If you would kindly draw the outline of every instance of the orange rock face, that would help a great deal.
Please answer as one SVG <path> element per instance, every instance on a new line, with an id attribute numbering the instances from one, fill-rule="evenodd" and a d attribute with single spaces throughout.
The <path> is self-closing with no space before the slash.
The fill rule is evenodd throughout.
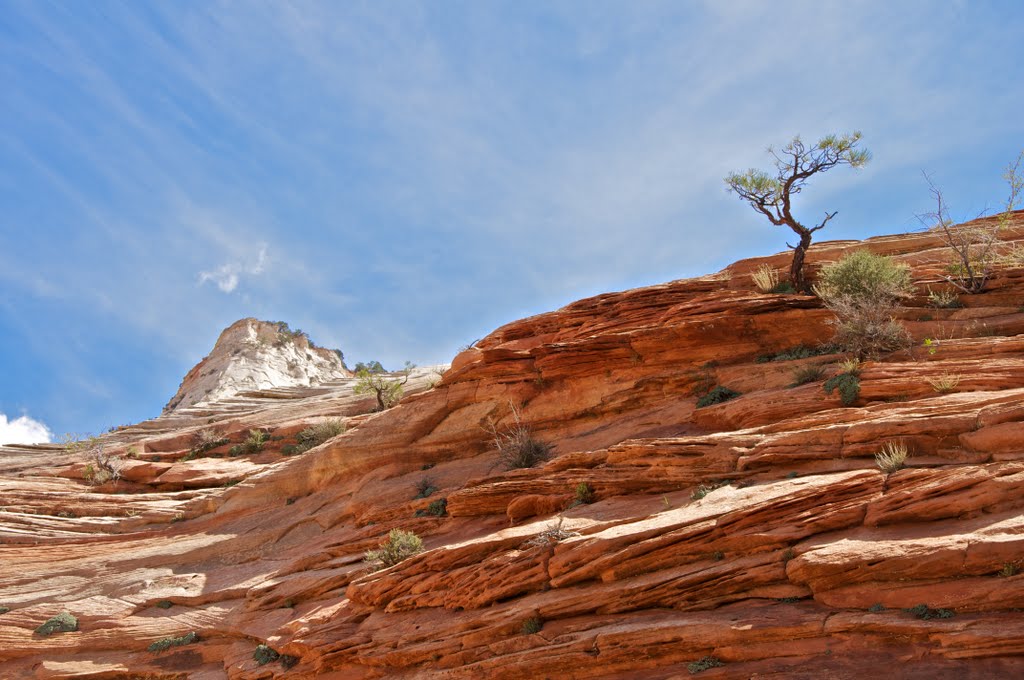
<path id="1" fill-rule="evenodd" d="M 861 365 L 859 395 L 850 407 L 822 389 L 824 379 L 838 372 L 838 354 L 770 361 L 771 355 L 829 339 L 829 314 L 814 297 L 758 293 L 749 274 L 765 261 L 783 269 L 787 254 L 736 263 L 719 275 L 604 295 L 502 327 L 457 357 L 445 373 L 415 373 L 404 401 L 389 411 L 371 414 L 371 400 L 354 396 L 349 378 L 182 408 L 70 452 L 51 445 L 0 448 L 0 678 L 671 678 L 864 678 L 884 671 L 901 678 L 1024 678 L 1024 282 L 1024 262 L 1011 251 L 1024 247 L 1024 212 L 1000 233 L 1006 254 L 984 294 L 963 297 L 960 309 L 932 309 L 923 294 L 899 312 L 917 346 Z M 932 233 L 812 246 L 810 270 L 858 247 L 896 256 L 911 265 L 919 290 L 938 289 L 948 253 Z M 513 424 L 513 405 L 536 438 L 553 446 L 550 460 L 533 468 L 507 471 L 498 465 L 491 430 Z M 424 551 L 378 571 L 364 559 L 395 527 L 422 536 Z M 884 473 L 874 459 L 886 443 L 902 443 L 910 454 L 903 469 Z M 695 394 L 719 384 L 742 394 L 723 403 L 698 408 Z M 343 421 L 347 431 L 309 447 L 308 427 L 327 421 Z M 44 635 L 33 631 L 61 611 L 77 618 L 77 630 Z M 792 387 L 797 368 L 822 364 L 821 379 Z M 251 445 L 253 429 L 266 433 L 263 445 Z"/>

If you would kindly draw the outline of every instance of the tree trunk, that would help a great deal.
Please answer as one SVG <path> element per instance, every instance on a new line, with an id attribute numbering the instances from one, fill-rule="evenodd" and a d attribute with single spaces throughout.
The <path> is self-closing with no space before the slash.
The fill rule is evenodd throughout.
<path id="1" fill-rule="evenodd" d="M 790 280 L 795 291 L 799 293 L 811 293 L 810 289 L 805 279 L 803 269 L 806 253 L 811 244 L 812 236 L 810 232 L 800 233 L 800 240 L 798 244 L 795 248 L 790 271 Z"/>

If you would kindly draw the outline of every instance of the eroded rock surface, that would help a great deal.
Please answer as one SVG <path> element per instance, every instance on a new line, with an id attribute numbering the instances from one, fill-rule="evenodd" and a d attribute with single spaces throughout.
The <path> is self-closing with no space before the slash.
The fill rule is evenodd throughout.
<path id="1" fill-rule="evenodd" d="M 102 450 L 67 452 L 49 445 L 0 449 L 0 607 L 0 668 L 10 678 L 675 678 L 863 678 L 883 671 L 901 678 L 1004 678 L 1024 676 L 1024 285 L 1022 260 L 1007 257 L 984 294 L 964 297 L 961 309 L 932 309 L 923 293 L 900 312 L 917 346 L 862 365 L 859 399 L 847 408 L 821 387 L 838 370 L 839 354 L 766 362 L 770 355 L 829 338 L 828 314 L 812 296 L 760 294 L 749 276 L 764 261 L 783 268 L 787 254 L 735 263 L 724 274 L 604 295 L 502 327 L 441 369 L 416 371 L 405 399 L 392 410 L 372 414 L 373 399 L 354 396 L 350 377 L 190 406 L 102 437 Z M 812 246 L 811 270 L 857 247 L 893 255 L 911 264 L 920 291 L 939 288 L 948 253 L 932 233 Z M 508 471 L 498 465 L 489 430 L 512 423 L 512 405 L 554 455 L 538 467 Z M 417 532 L 427 550 L 386 569 L 372 571 L 362 557 L 394 528 Z M 903 443 L 911 453 L 904 469 L 883 473 L 873 459 L 886 443 Z M 721 384 L 742 393 L 732 401 L 697 409 L 693 389 Z M 78 631 L 41 636 L 32 631 L 62 610 L 78 617 Z M 1002 236 L 1005 252 L 1024 247 L 1024 215 L 1018 212 Z M 309 427 L 344 423 L 345 431 L 306 449 Z M 823 364 L 822 379 L 792 388 L 794 372 L 809 364 Z M 120 479 L 83 479 L 98 460 L 112 460 Z M 262 643 L 281 655 L 262 665 L 254 655 Z M 254 429 L 266 435 L 261 447 L 252 446 Z"/>
<path id="2" fill-rule="evenodd" d="M 246 318 L 236 322 L 222 332 L 210 354 L 188 372 L 175 395 L 164 408 L 164 413 L 181 408 L 224 400 L 243 392 L 302 386 L 312 386 L 353 375 L 345 366 L 341 352 L 315 346 L 306 334 L 291 329 L 284 322 L 269 322 Z"/>

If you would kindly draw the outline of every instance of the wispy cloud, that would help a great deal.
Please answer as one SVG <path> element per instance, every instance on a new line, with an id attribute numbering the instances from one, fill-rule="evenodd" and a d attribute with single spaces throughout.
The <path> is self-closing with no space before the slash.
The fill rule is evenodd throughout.
<path id="1" fill-rule="evenodd" d="M 199 273 L 198 280 L 199 285 L 212 281 L 223 293 L 232 293 L 237 288 L 242 274 L 257 276 L 263 273 L 267 255 L 267 244 L 260 244 L 259 249 L 254 259 L 250 262 L 232 262 L 226 263 L 211 271 L 203 271 Z"/>
<path id="2" fill-rule="evenodd" d="M 10 420 L 4 413 L 0 413 L 0 444 L 28 444 L 47 443 L 52 441 L 53 434 L 45 424 L 31 418 L 26 415 Z"/>
<path id="3" fill-rule="evenodd" d="M 13 307 L 0 326 L 21 344 L 60 348 L 34 353 L 36 382 L 0 385 L 0 403 L 23 404 L 55 425 L 71 398 L 23 403 L 23 394 L 81 394 L 81 385 L 102 385 L 111 402 L 137 375 L 122 361 L 127 345 L 137 348 L 134 363 L 159 362 L 145 398 L 157 411 L 190 364 L 206 353 L 221 328 L 244 315 L 286 319 L 353 357 L 434 362 L 502 322 L 595 292 L 707 272 L 745 255 L 784 249 L 785 237 L 724 192 L 721 177 L 730 170 L 765 164 L 764 146 L 838 130 L 861 129 L 876 159 L 865 171 L 825 178 L 800 197 L 799 211 L 840 210 L 826 237 L 864 236 L 903 227 L 928 197 L 917 172 L 926 167 L 967 210 L 999 185 L 999 170 L 1024 142 L 1018 114 L 1024 102 L 1016 65 L 1024 61 L 1024 12 L 975 3 L 809 3 L 805 2 L 483 3 L 190 3 L 137 5 L 99 2 L 72 4 L 8 3 L 0 33 L 0 78 L 5 83 L 0 138 L 0 277 Z"/>

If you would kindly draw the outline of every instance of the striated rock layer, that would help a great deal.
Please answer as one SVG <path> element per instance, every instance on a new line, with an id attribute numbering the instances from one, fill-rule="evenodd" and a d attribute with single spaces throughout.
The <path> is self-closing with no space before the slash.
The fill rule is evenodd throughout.
<path id="1" fill-rule="evenodd" d="M 0 666 L 3 678 L 675 678 L 861 678 L 883 670 L 901 678 L 1024 678 L 1024 302 L 1024 212 L 1000 233 L 1006 254 L 985 294 L 962 297 L 962 309 L 932 309 L 926 289 L 940 290 L 948 253 L 931 232 L 817 245 L 810 250 L 811 270 L 858 247 L 892 255 L 910 264 L 922 294 L 900 312 L 917 346 L 862 365 L 860 398 L 848 408 L 821 387 L 838 370 L 839 354 L 766 362 L 769 355 L 829 338 L 829 315 L 812 296 L 759 294 L 749 274 L 764 262 L 783 268 L 788 254 L 739 262 L 717 275 L 599 296 L 502 327 L 457 357 L 448 371 L 419 369 L 397 408 L 372 414 L 373 398 L 355 397 L 347 377 L 314 387 L 271 390 L 177 410 L 106 436 L 95 447 L 69 452 L 50 446 L 2 448 L 0 542 Z M 511 424 L 514 406 L 536 437 L 554 446 L 551 460 L 534 468 L 508 471 L 499 466 L 489 430 Z M 387 569 L 372 571 L 363 559 L 394 528 L 417 532 L 426 550 Z M 904 470 L 882 473 L 873 456 L 888 443 L 903 443 L 911 453 Z M 743 394 L 732 401 L 697 409 L 693 389 L 719 383 Z M 342 420 L 347 431 L 300 453 L 307 427 Z M 77 616 L 78 630 L 43 636 L 32 631 L 62 610 Z M 797 369 L 822 364 L 821 379 L 792 388 Z M 103 461 L 121 476 L 104 481 L 94 474 Z M 245 446 L 257 428 L 268 435 L 262 448 Z"/>
<path id="2" fill-rule="evenodd" d="M 199 404 L 216 402 L 244 392 L 298 386 L 311 386 L 352 375 L 345 366 L 341 351 L 316 347 L 306 334 L 298 330 L 292 331 L 286 323 L 261 321 L 253 318 L 246 318 L 236 322 L 222 332 L 210 354 L 188 372 L 175 395 L 164 408 L 164 412 Z"/>

